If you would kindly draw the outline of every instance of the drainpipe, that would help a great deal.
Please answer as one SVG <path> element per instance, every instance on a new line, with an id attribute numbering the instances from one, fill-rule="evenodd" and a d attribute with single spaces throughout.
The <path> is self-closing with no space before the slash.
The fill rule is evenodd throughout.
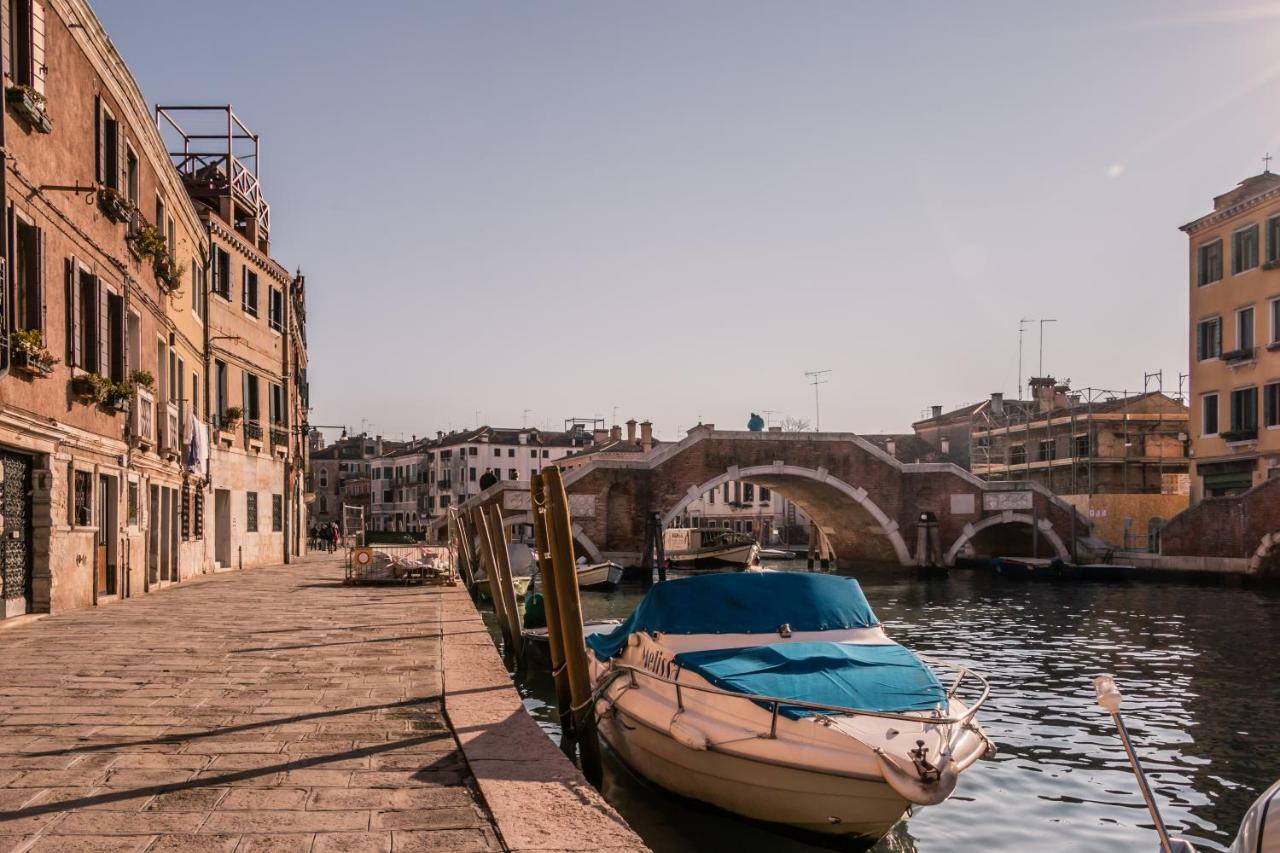
<path id="1" fill-rule="evenodd" d="M 286 435 L 286 455 L 283 465 L 282 508 L 283 560 L 285 564 L 291 563 L 290 539 L 291 535 L 290 512 L 290 475 L 292 467 L 293 437 L 290 421 L 291 414 L 290 397 L 290 359 L 292 280 L 282 293 L 282 347 L 281 388 L 282 422 Z"/>

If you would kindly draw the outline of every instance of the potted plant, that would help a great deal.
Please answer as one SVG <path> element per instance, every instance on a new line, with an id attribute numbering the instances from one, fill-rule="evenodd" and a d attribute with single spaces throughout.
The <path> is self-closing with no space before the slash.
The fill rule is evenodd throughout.
<path id="1" fill-rule="evenodd" d="M 155 258 L 158 254 L 166 252 L 166 240 L 161 229 L 144 221 L 125 238 L 132 253 L 140 259 Z"/>
<path id="2" fill-rule="evenodd" d="M 38 376 L 48 375 L 59 362 L 44 346 L 43 333 L 40 329 L 16 330 L 12 335 L 13 347 L 13 368 Z"/>
<path id="3" fill-rule="evenodd" d="M 243 417 L 243 408 L 232 406 L 226 409 L 221 420 L 221 427 L 223 431 L 233 431 L 237 429 Z"/>
<path id="4" fill-rule="evenodd" d="M 136 370 L 131 373 L 130 379 L 133 385 L 142 387 L 154 392 L 155 382 L 154 376 L 149 371 L 141 370 Z"/>
<path id="5" fill-rule="evenodd" d="M 100 403 L 104 401 L 108 391 L 113 384 L 108 378 L 96 373 L 84 373 L 73 377 L 71 384 L 73 393 L 87 403 Z"/>
<path id="6" fill-rule="evenodd" d="M 127 411 L 134 392 L 134 384 L 128 380 L 121 382 L 109 382 L 103 402 L 104 406 L 118 412 Z"/>
<path id="7" fill-rule="evenodd" d="M 110 187 L 102 187 L 97 194 L 99 209 L 112 221 L 118 223 L 126 222 L 132 215 L 135 209 L 133 205 L 125 195 Z"/>
<path id="8" fill-rule="evenodd" d="M 165 291 L 174 292 L 179 288 L 183 277 L 184 269 L 174 259 L 167 249 L 162 249 L 154 256 L 153 268 L 157 281 Z"/>
<path id="9" fill-rule="evenodd" d="M 8 88 L 6 94 L 6 101 L 18 115 L 39 132 L 47 134 L 52 132 L 52 123 L 45 111 L 46 99 L 45 95 L 35 90 L 31 85 L 19 84 Z"/>

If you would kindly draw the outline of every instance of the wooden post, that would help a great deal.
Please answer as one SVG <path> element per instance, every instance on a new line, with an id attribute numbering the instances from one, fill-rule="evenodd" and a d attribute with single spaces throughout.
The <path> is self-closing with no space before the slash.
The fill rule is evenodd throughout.
<path id="1" fill-rule="evenodd" d="M 829 542 L 824 531 L 818 528 L 820 567 L 823 569 L 830 569 L 830 555 L 831 551 Z"/>
<path id="2" fill-rule="evenodd" d="M 577 583 L 572 534 L 572 524 L 567 497 L 559 469 L 555 465 L 543 469 L 543 483 L 546 502 L 548 541 L 559 604 L 559 621 L 561 628 L 576 731 L 578 735 L 581 766 L 587 780 L 598 787 L 602 780 L 601 760 L 594 719 L 594 704 L 591 700 L 591 686 L 583 634 L 580 597 Z"/>
<path id="3" fill-rule="evenodd" d="M 500 508 L 495 505 L 491 507 L 489 520 L 491 541 L 495 542 L 495 560 L 497 589 L 491 579 L 491 594 L 496 598 L 501 596 L 503 613 L 508 625 L 508 630 L 512 638 L 512 649 L 518 663 L 523 661 L 523 638 L 520 611 L 512 579 L 507 541 L 503 528 Z"/>
<path id="4" fill-rule="evenodd" d="M 651 516 L 654 533 L 654 546 L 658 570 L 658 580 L 664 583 L 667 579 L 667 564 L 665 553 L 664 530 L 662 524 L 661 516 L 655 511 Z"/>
<path id="5" fill-rule="evenodd" d="M 811 571 L 815 568 L 818 532 L 816 523 L 811 522 L 809 530 L 809 538 L 807 554 L 807 568 Z"/>
<path id="6" fill-rule="evenodd" d="M 484 565 L 489 589 L 489 597 L 497 617 L 504 642 L 504 649 L 508 652 L 513 651 L 513 640 L 509 635 L 509 625 L 502 608 L 504 602 L 498 593 L 497 571 L 495 567 L 496 559 L 488 525 L 481 508 L 477 507 L 473 509 L 473 521 L 478 532 L 481 544 L 482 561 Z"/>
<path id="7" fill-rule="evenodd" d="M 541 473 L 534 473 L 531 479 L 531 504 L 533 511 L 535 543 L 539 571 L 543 588 L 547 623 L 550 665 L 555 687 L 557 706 L 562 734 L 562 745 L 572 743 L 573 729 L 572 702 L 561 636 L 559 603 L 548 541 L 544 487 Z"/>
<path id="8" fill-rule="evenodd" d="M 450 535 L 454 537 L 458 556 L 458 564 L 465 585 L 469 592 L 474 586 L 470 544 L 467 540 L 465 529 L 461 516 L 452 510 L 449 516 L 449 527 Z"/>

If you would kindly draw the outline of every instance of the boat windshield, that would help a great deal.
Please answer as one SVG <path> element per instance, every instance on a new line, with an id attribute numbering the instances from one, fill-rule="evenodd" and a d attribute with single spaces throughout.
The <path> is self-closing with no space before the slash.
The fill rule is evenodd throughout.
<path id="1" fill-rule="evenodd" d="M 586 639 L 599 660 L 615 658 L 625 647 L 631 633 L 638 631 L 677 634 L 723 634 L 727 633 L 776 634 L 782 625 L 789 625 L 792 631 L 826 631 L 875 627 L 879 623 L 856 580 L 839 576 L 780 572 L 714 574 L 668 581 L 655 585 L 628 619 L 614 631 Z"/>

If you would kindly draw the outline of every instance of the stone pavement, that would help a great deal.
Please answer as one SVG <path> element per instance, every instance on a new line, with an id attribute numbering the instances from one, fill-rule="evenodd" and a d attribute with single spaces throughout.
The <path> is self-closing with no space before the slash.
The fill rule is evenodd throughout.
<path id="1" fill-rule="evenodd" d="M 489 851 L 503 848 L 441 707 L 441 596 L 438 587 L 342 587 L 340 565 L 330 557 L 283 566 L 210 576 L 111 605 L 61 614 L 0 631 L 0 853 L 23 851 L 306 851 Z"/>

